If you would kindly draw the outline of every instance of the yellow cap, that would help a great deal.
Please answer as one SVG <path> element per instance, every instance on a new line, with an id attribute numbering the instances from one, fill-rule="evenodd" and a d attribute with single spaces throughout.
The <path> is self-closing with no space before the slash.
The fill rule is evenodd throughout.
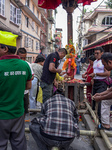
<path id="1" fill-rule="evenodd" d="M 19 36 L 11 33 L 12 32 L 0 31 L 0 44 L 9 45 L 7 46 L 12 46 L 16 47 L 16 38 Z"/>

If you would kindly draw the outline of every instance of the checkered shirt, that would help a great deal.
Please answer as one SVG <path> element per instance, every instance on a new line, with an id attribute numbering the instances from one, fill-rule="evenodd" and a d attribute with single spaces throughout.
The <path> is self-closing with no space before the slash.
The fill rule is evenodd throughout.
<path id="1" fill-rule="evenodd" d="M 77 135 L 79 134 L 78 121 L 78 116 L 77 111 L 75 105 L 75 103 L 71 100 L 67 98 L 62 95 L 58 94 L 56 94 L 56 95 L 47 100 L 43 105 L 43 118 L 42 116 L 39 120 L 39 122 L 41 126 L 42 131 L 47 134 L 52 136 L 61 137 L 69 138 L 73 138 Z"/>

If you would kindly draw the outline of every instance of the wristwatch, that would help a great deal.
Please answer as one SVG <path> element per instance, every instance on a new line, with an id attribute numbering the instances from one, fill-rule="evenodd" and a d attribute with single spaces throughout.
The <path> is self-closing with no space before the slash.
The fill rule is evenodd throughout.
<path id="1" fill-rule="evenodd" d="M 95 73 L 95 78 L 97 76 L 95 72 L 94 75 Z"/>

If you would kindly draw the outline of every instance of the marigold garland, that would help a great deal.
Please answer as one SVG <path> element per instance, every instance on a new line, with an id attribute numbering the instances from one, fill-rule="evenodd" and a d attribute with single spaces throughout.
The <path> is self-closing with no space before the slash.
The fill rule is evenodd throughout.
<path id="1" fill-rule="evenodd" d="M 76 57 L 75 52 L 75 46 L 74 48 L 73 44 L 69 44 L 65 46 L 66 49 L 68 53 L 66 56 L 66 59 L 63 65 L 62 69 L 64 70 L 68 69 L 69 59 L 71 62 L 71 69 L 75 69 L 76 68 L 75 57 Z"/>

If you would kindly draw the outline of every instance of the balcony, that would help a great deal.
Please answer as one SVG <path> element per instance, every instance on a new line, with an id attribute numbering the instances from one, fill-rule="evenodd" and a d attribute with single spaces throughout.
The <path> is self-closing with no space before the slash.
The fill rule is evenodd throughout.
<path id="1" fill-rule="evenodd" d="M 24 7 L 22 9 L 35 21 L 38 25 L 42 26 L 42 23 L 41 22 L 30 9 L 28 6 L 24 5 Z"/>
<path id="2" fill-rule="evenodd" d="M 27 5 L 25 5 L 19 0 L 15 0 L 15 1 L 19 7 L 27 13 L 38 25 L 42 26 L 42 23 L 41 22 L 30 9 Z M 35 1 L 36 3 L 36 0 Z"/>

